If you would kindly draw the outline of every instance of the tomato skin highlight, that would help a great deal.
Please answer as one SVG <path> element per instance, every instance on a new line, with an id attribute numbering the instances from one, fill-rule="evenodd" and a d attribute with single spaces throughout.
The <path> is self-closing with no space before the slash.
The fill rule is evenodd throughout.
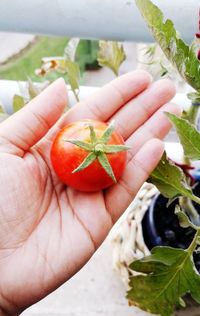
<path id="1" fill-rule="evenodd" d="M 97 159 L 90 165 L 83 170 L 73 173 L 72 173 L 83 161 L 88 156 L 88 151 L 66 141 L 67 140 L 74 139 L 90 143 L 91 142 L 90 135 L 89 124 L 93 126 L 97 137 L 101 137 L 108 125 L 102 122 L 91 120 L 84 120 L 71 123 L 62 129 L 57 135 L 52 145 L 51 152 L 51 159 L 54 170 L 61 181 L 75 189 L 87 192 L 93 192 L 102 190 L 114 184 L 112 179 L 103 168 Z M 125 151 L 115 153 L 107 154 L 106 155 L 113 170 L 116 180 L 119 180 L 125 168 L 127 157 L 127 152 Z M 114 131 L 110 137 L 109 141 L 106 143 L 109 145 L 124 145 L 124 141 L 122 137 L 118 132 Z"/>

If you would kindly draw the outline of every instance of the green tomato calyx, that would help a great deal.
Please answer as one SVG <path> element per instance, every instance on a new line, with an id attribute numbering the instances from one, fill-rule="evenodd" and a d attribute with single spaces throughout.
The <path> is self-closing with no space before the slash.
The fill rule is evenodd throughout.
<path id="1" fill-rule="evenodd" d="M 98 138 L 95 132 L 94 127 L 90 124 L 89 123 L 90 135 L 90 143 L 84 142 L 85 141 L 80 141 L 75 139 L 65 140 L 66 141 L 75 145 L 84 150 L 88 151 L 88 155 L 76 169 L 74 169 L 72 173 L 75 173 L 85 169 L 86 168 L 90 165 L 97 159 L 107 174 L 112 178 L 113 182 L 117 182 L 113 171 L 106 154 L 112 154 L 124 151 L 126 151 L 131 148 L 130 147 L 123 145 L 107 145 L 108 141 L 109 141 L 111 136 L 114 131 L 115 127 L 114 126 L 114 121 L 112 121 L 105 130 L 103 134 L 100 138 Z"/>

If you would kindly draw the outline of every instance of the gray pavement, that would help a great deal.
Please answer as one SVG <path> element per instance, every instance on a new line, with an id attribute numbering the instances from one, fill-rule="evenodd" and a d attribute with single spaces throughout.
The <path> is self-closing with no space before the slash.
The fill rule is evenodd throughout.
<path id="1" fill-rule="evenodd" d="M 35 36 L 33 35 L 28 34 L 24 34 L 10 33 L 0 32 L 0 64 L 5 62 L 8 59 L 13 56 L 17 54 L 23 49 L 30 43 L 34 40 Z"/>

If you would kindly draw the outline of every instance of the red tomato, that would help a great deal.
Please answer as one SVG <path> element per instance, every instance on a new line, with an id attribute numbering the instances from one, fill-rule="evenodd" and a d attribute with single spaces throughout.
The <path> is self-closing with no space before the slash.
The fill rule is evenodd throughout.
<path id="1" fill-rule="evenodd" d="M 97 152 L 97 155 L 92 163 L 83 170 L 72 173 L 86 158 L 91 152 L 85 149 L 81 148 L 77 145 L 68 141 L 80 141 L 92 146 L 91 131 L 89 127 L 91 125 L 96 136 L 95 146 L 100 143 L 100 147 L 103 142 L 100 139 L 108 127 L 106 123 L 90 120 L 84 120 L 71 123 L 62 129 L 57 135 L 52 145 L 51 152 L 51 159 L 55 172 L 62 182 L 78 190 L 89 192 L 98 191 L 106 188 L 115 183 L 114 179 L 105 171 L 98 159 L 98 155 L 103 154 Z M 121 177 L 125 167 L 127 156 L 127 147 L 124 146 L 124 151 L 109 153 L 104 153 L 106 156 L 111 167 L 116 181 Z M 111 145 L 125 145 L 122 137 L 117 131 L 113 131 L 105 144 L 108 148 Z"/>

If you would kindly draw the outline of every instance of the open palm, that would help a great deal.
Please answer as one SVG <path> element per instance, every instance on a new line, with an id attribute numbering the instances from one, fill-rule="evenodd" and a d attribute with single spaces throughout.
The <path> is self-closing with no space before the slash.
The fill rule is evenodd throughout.
<path id="1" fill-rule="evenodd" d="M 86 100 L 78 104 L 69 111 L 57 122 L 60 117 L 67 102 L 66 88 L 62 78 L 58 80 L 37 97 L 28 105 L 0 125 L 0 182 L 1 186 L 0 203 L 0 315 L 17 315 L 27 307 L 42 298 L 55 289 L 77 272 L 89 259 L 105 238 L 112 226 L 132 200 L 143 183 L 159 161 L 163 151 L 163 144 L 159 139 L 163 138 L 169 130 L 170 126 L 162 111 L 179 113 L 180 109 L 176 105 L 170 104 L 165 105 L 173 96 L 175 92 L 172 84 L 168 81 L 164 80 L 151 84 L 149 75 L 141 70 L 120 77 L 96 92 Z M 76 191 L 62 184 L 56 176 L 52 168 L 49 156 L 52 141 L 57 131 L 69 122 L 86 118 L 97 119 L 103 121 L 115 120 L 116 128 L 123 136 L 128 146 L 132 148 L 129 152 L 127 165 L 123 176 L 119 182 L 105 191 L 93 193 L 85 193 Z"/>

